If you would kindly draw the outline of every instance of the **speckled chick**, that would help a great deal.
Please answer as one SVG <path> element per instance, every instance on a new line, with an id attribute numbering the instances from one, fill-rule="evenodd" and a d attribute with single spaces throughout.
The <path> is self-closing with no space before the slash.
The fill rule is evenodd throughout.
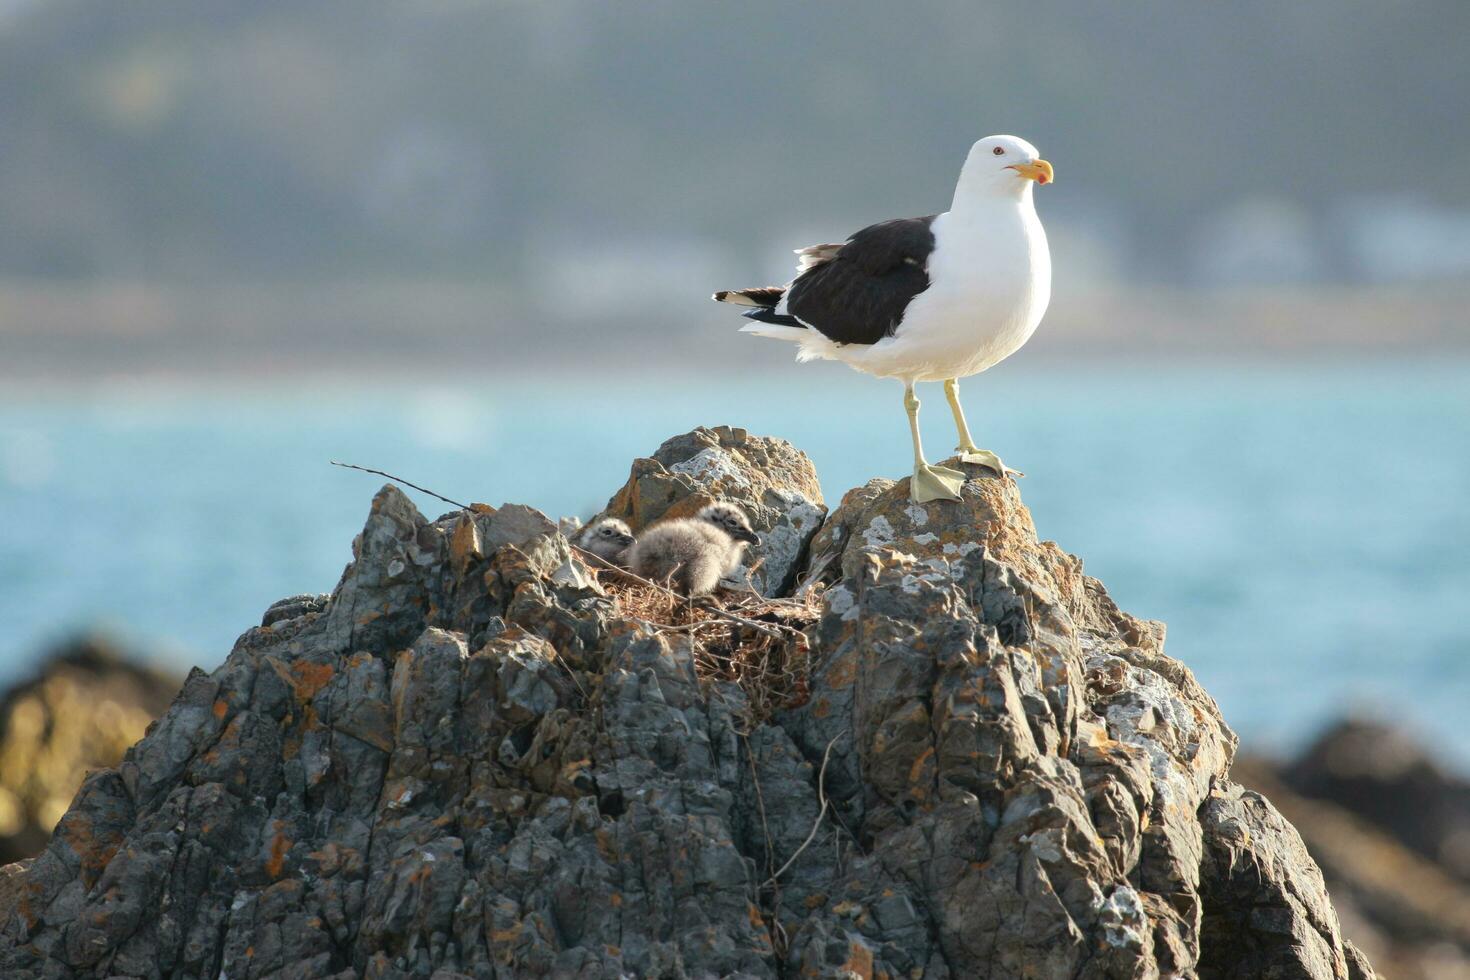
<path id="1" fill-rule="evenodd" d="M 606 561 L 621 567 L 628 567 L 627 558 L 629 550 L 636 540 L 629 527 L 624 521 L 616 518 L 604 518 L 583 528 L 578 534 L 574 543 L 579 547 Z"/>
<path id="2" fill-rule="evenodd" d="M 734 573 L 742 564 L 746 545 L 760 543 L 760 538 L 752 529 L 746 515 L 737 508 L 726 504 L 712 504 L 702 509 L 693 519 L 681 518 L 664 521 L 646 529 L 628 553 L 628 567 L 637 574 L 656 582 L 668 582 L 672 588 L 684 595 L 695 596 L 708 594 L 716 588 L 721 578 Z"/>

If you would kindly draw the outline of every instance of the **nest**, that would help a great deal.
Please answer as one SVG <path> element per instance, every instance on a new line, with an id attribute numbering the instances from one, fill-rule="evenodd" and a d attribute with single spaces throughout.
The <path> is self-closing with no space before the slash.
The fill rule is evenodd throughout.
<path id="1" fill-rule="evenodd" d="M 690 645 L 697 674 L 707 686 L 717 682 L 734 682 L 747 697 L 747 723 L 754 725 L 769 719 L 776 711 L 801 705 L 809 699 L 810 648 L 806 630 L 820 618 L 820 596 L 812 589 L 792 598 L 768 598 L 750 590 L 721 590 L 711 596 L 685 598 L 660 585 L 606 567 L 596 574 L 623 616 L 672 639 L 681 638 Z"/>

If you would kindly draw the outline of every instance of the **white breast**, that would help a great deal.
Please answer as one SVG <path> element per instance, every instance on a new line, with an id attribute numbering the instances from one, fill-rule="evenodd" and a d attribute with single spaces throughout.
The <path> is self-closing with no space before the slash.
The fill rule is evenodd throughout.
<path id="1" fill-rule="evenodd" d="M 989 368 L 1023 346 L 1039 324 L 1049 302 L 1051 270 L 1047 240 L 1027 194 L 1023 200 L 996 202 L 994 208 L 944 213 L 934 220 L 935 249 L 927 265 L 931 286 L 912 301 L 896 334 L 860 352 L 846 346 L 842 358 L 865 372 L 920 382 L 968 376 Z"/>

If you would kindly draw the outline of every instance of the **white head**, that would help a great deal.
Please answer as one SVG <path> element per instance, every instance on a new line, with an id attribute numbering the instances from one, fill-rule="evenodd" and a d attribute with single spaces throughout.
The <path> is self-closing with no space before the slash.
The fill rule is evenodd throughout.
<path id="1" fill-rule="evenodd" d="M 956 205 L 962 197 L 1003 197 L 1018 198 L 1029 194 L 1033 184 L 1045 185 L 1054 181 L 1053 168 L 1032 144 L 1016 136 L 997 135 L 978 140 L 970 149 L 956 189 Z"/>

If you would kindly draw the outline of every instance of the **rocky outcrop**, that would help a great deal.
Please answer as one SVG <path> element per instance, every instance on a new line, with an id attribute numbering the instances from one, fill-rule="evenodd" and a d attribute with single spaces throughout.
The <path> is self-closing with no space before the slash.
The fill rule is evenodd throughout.
<path id="1" fill-rule="evenodd" d="M 743 429 L 723 427 L 698 429 L 666 441 L 651 457 L 635 460 L 629 479 L 599 516 L 625 519 L 635 531 L 665 517 L 693 517 L 702 507 L 721 499 L 740 502 L 762 540 L 747 552 L 748 586 L 770 597 L 789 591 L 803 566 L 809 544 L 827 515 L 816 471 L 808 458 L 785 441 L 752 437 Z"/>
<path id="2" fill-rule="evenodd" d="M 802 633 L 775 615 L 731 629 L 737 641 L 785 644 L 786 663 L 811 664 L 801 682 L 774 701 L 747 676 L 710 670 L 688 605 L 661 624 L 582 564 L 556 526 L 529 508 L 476 506 L 429 522 L 393 487 L 380 491 L 335 592 L 274 607 L 212 674 L 192 673 L 174 704 L 118 768 L 89 778 L 42 856 L 0 874 L 0 975 L 60 977 L 955 977 L 1371 977 L 1368 965 L 1342 940 L 1319 874 L 1288 823 L 1228 780 L 1236 740 L 1187 668 L 1163 654 L 1163 627 L 1121 613 L 1075 558 L 1038 538 L 1015 484 L 974 467 L 960 502 L 910 503 L 906 485 L 877 481 L 852 492 L 828 521 L 809 462 L 787 444 L 723 428 L 677 437 L 635 468 L 606 510 L 637 525 L 723 497 L 747 508 L 770 543 L 751 583 L 775 597 L 806 580 L 815 618 Z"/>
<path id="3" fill-rule="evenodd" d="M 1201 876 L 1203 887 L 1203 945 L 1209 952 L 1201 972 L 1204 976 L 1250 980 L 1263 977 L 1327 976 L 1372 977 L 1374 972 L 1357 948 L 1340 941 L 1338 921 L 1321 876 L 1296 831 L 1264 797 L 1235 785 L 1214 794 L 1200 813 L 1207 848 Z"/>
<path id="4" fill-rule="evenodd" d="M 37 854 L 45 845 L 56 822 L 65 813 L 87 771 L 118 765 L 128 747 L 141 737 L 149 724 L 167 708 L 180 683 L 178 677 L 145 665 L 118 644 L 100 636 L 80 636 L 42 655 L 34 673 L 0 694 L 0 863 L 8 863 Z"/>
<path id="5" fill-rule="evenodd" d="M 1398 980 L 1470 980 L 1470 885 L 1456 875 L 1456 863 L 1423 854 L 1427 842 L 1432 853 L 1452 855 L 1456 808 L 1463 799 L 1464 782 L 1429 759 L 1427 752 L 1407 733 L 1363 720 L 1347 720 L 1332 726 L 1293 763 L 1277 764 L 1257 757 L 1238 761 L 1232 776 L 1266 796 L 1298 830 L 1309 853 L 1320 867 L 1346 934 L 1371 957 L 1384 974 Z M 1302 789 L 1331 790 L 1330 795 L 1314 798 L 1303 794 Z M 1400 792 L 1418 805 L 1411 809 L 1392 797 Z"/>

